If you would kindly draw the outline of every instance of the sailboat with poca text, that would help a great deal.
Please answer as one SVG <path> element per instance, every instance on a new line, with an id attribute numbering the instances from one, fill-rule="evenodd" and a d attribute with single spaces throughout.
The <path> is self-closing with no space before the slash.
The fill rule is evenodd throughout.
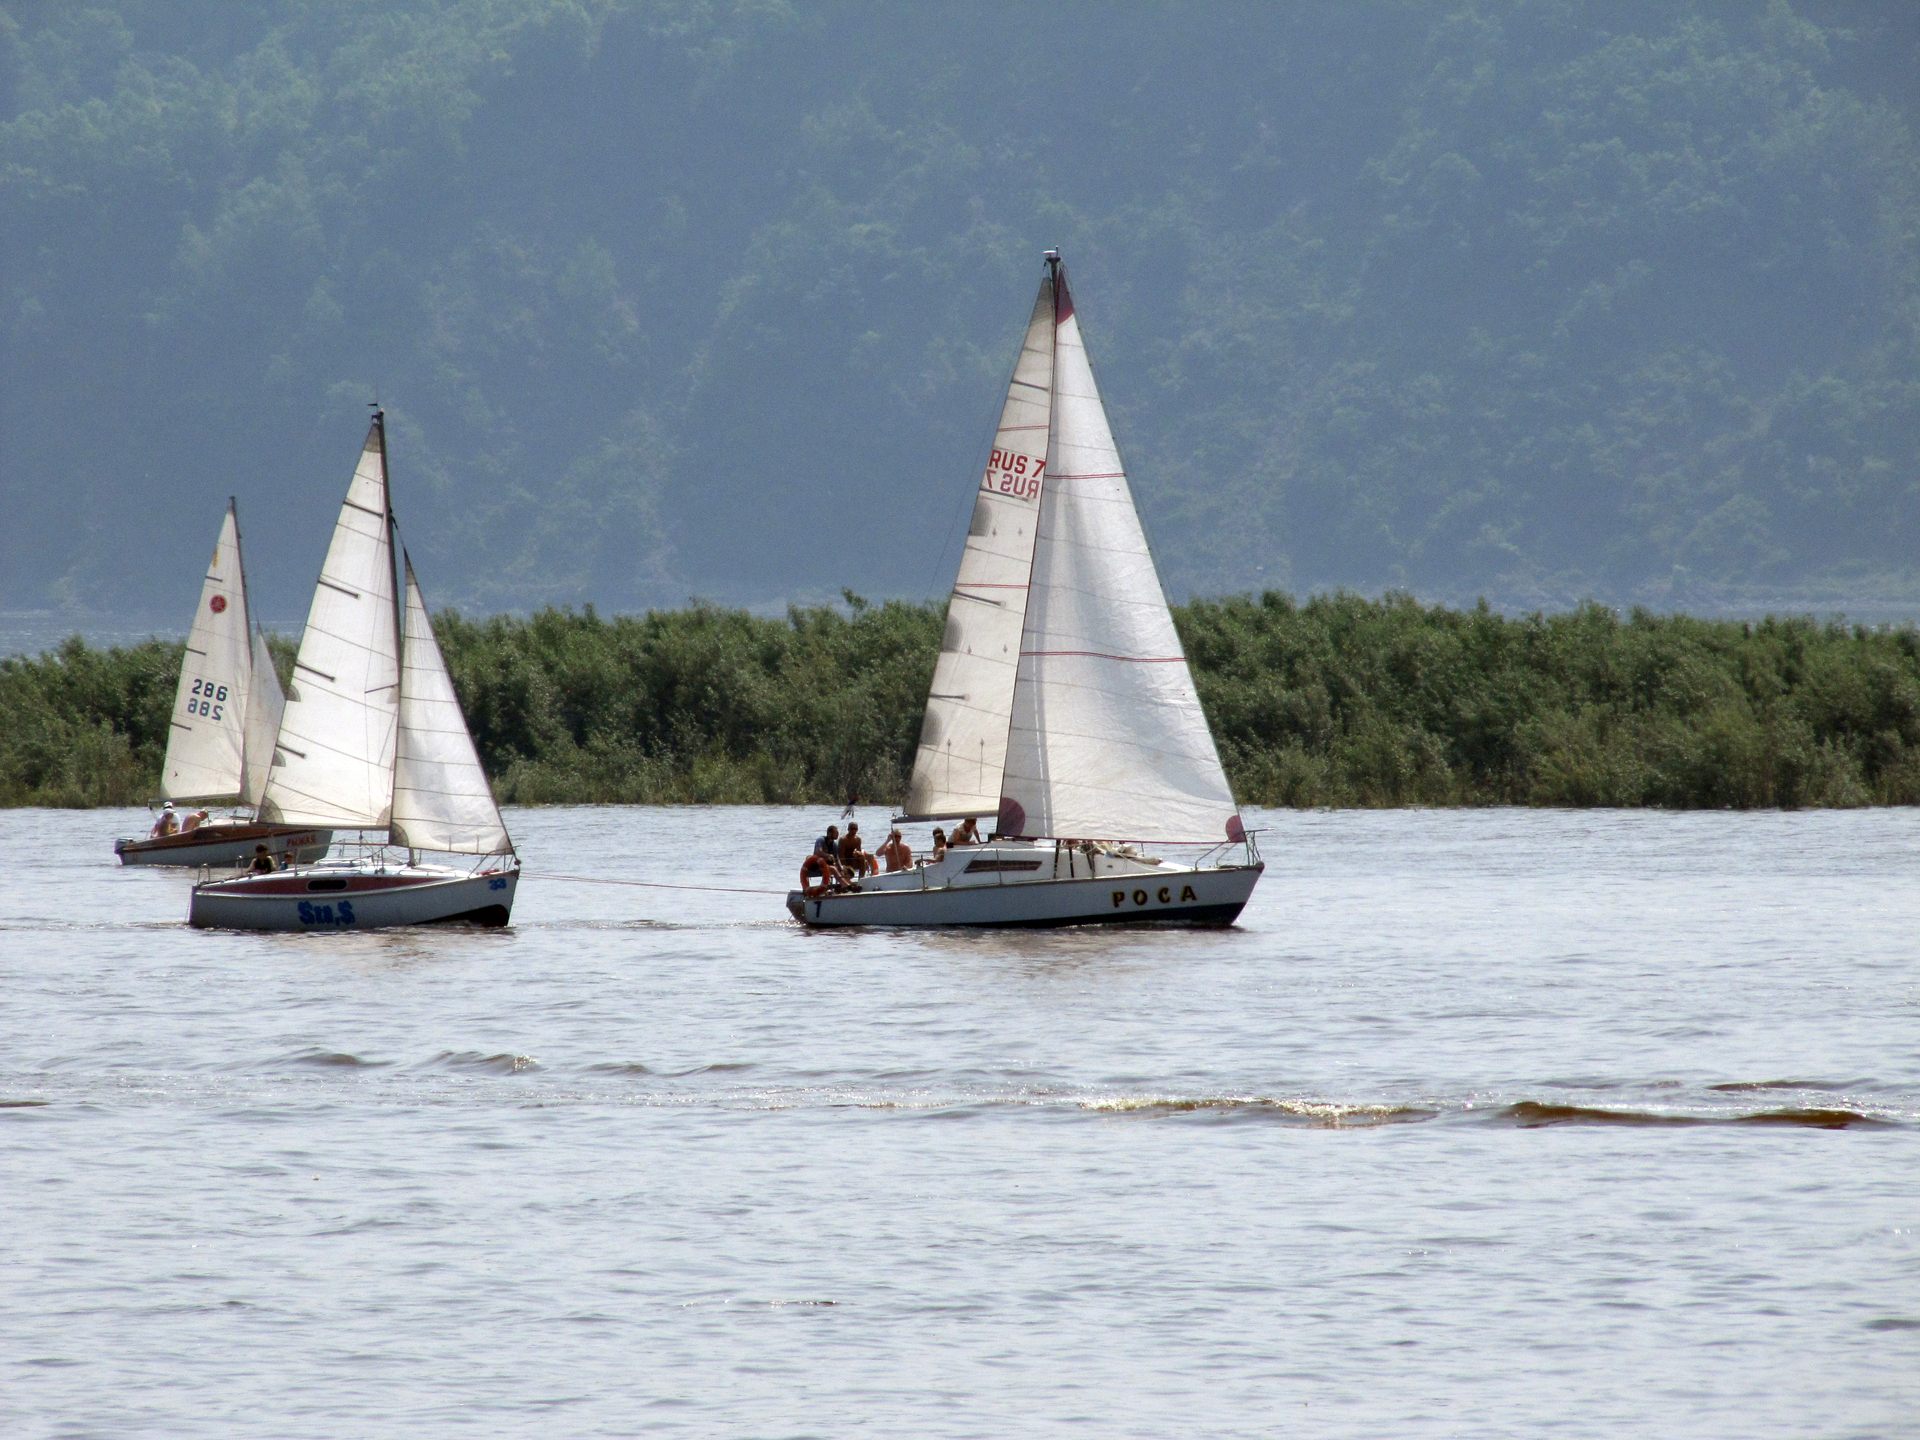
<path id="1" fill-rule="evenodd" d="M 808 925 L 1060 925 L 1103 922 L 1228 924 L 1238 917 L 1263 869 L 1231 795 L 1138 517 L 1090 364 L 1058 253 L 1050 253 L 975 504 L 925 714 L 904 821 L 994 819 L 988 843 L 950 848 L 943 858 L 837 890 L 824 883 L 788 894 L 789 912 Z M 1195 859 L 1183 864 L 1146 852 L 1192 846 Z"/>
<path id="2" fill-rule="evenodd" d="M 340 514 L 310 609 L 261 806 L 262 817 L 277 823 L 320 825 L 385 835 L 366 855 L 195 885 L 188 919 L 194 926 L 287 930 L 365 929 L 454 920 L 504 926 L 510 917 L 519 871 L 512 844 L 473 745 L 410 561 L 397 543 L 389 490 L 383 412 L 376 412 Z M 469 857 L 465 864 L 424 863 L 418 851 Z"/>
<path id="3" fill-rule="evenodd" d="M 161 798 L 170 804 L 257 808 L 264 786 L 285 701 L 262 633 L 252 621 L 235 501 L 229 501 L 185 647 L 162 773 Z M 324 857 L 332 835 L 325 829 L 275 824 L 234 816 L 169 834 L 116 840 L 115 852 L 126 865 L 213 866 L 242 863 L 263 843 L 276 858 L 290 851 L 301 860 Z"/>

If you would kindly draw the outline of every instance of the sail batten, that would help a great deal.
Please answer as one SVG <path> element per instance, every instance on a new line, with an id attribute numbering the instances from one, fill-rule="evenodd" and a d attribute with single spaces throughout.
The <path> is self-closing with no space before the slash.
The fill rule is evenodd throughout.
<path id="1" fill-rule="evenodd" d="M 916 753 L 905 818 L 934 820 L 997 813 L 1041 499 L 1051 424 L 1055 331 L 1052 275 L 1041 284 L 1008 387 L 989 459 L 979 486 L 947 612 L 947 620 Z"/>
<path id="2" fill-rule="evenodd" d="M 261 807 L 262 818 L 277 823 L 326 825 L 336 828 L 385 829 L 390 821 L 398 720 L 399 642 L 383 421 L 377 416 L 370 428 L 316 585 Z"/>

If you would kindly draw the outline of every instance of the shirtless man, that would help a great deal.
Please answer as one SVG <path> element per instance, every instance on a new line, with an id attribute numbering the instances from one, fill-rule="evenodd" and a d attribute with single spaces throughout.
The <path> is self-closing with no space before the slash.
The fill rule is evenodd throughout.
<path id="1" fill-rule="evenodd" d="M 884 860 L 887 874 L 911 869 L 913 862 L 912 852 L 902 839 L 901 833 L 897 828 L 890 831 L 886 840 L 877 852 L 878 859 Z"/>
<path id="2" fill-rule="evenodd" d="M 209 811 L 204 808 L 198 811 L 188 815 L 182 823 L 180 833 L 186 835 L 194 832 L 209 819 Z"/>
<path id="3" fill-rule="evenodd" d="M 876 869 L 871 856 L 864 852 L 858 832 L 858 822 L 849 822 L 845 836 L 838 843 L 838 858 L 843 869 L 849 876 L 857 878 Z"/>
<path id="4" fill-rule="evenodd" d="M 955 830 L 947 843 L 951 847 L 974 845 L 980 843 L 975 819 L 967 816 Z"/>
<path id="5" fill-rule="evenodd" d="M 944 858 L 948 845 L 947 839 L 943 829 L 936 827 L 932 832 L 932 861 L 937 862 Z"/>

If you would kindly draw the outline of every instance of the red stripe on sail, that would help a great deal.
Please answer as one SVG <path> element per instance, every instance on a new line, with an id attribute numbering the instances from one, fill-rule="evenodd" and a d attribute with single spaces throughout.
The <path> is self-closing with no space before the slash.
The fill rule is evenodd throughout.
<path id="1" fill-rule="evenodd" d="M 1184 663 L 1185 656 L 1159 657 L 1136 657 L 1097 652 L 1073 650 L 1052 650 L 1048 651 L 1021 651 L 1023 657 L 1055 656 L 1101 658 L 1129 663 Z"/>

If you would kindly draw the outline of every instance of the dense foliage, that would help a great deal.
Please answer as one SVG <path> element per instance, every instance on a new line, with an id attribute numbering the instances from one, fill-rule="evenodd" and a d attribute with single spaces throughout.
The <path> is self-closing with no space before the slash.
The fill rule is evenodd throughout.
<path id="1" fill-rule="evenodd" d="M 1748 808 L 1920 803 L 1920 632 L 1785 619 L 1753 624 L 1614 612 L 1591 604 L 1569 614 L 1521 617 L 1336 593 L 1303 604 L 1271 594 L 1192 604 L 1175 612 L 1225 764 L 1242 802 L 1288 806 L 1513 804 Z M 435 624 L 483 757 L 502 799 L 520 802 L 784 802 L 897 801 L 903 795 L 942 625 L 938 607 L 868 603 L 850 594 L 848 609 L 796 608 L 783 621 L 709 606 L 606 620 L 590 610 L 475 621 L 444 611 Z M 0 660 L 0 803 L 69 805 L 130 803 L 153 793 L 181 649 L 164 641 L 100 652 L 75 640 L 38 659 Z"/>
<path id="2" fill-rule="evenodd" d="M 264 614 L 295 618 L 376 391 L 391 412 L 399 509 L 432 592 L 484 613 L 590 601 L 629 610 L 701 595 L 756 606 L 831 597 L 830 575 L 877 596 L 939 593 L 1046 246 L 1060 244 L 1172 593 L 1391 587 L 1561 610 L 1585 596 L 1678 609 L 1893 609 L 1920 601 L 1920 152 L 1912 129 L 1920 6 L 1876 0 L 1521 0 L 897 5 L 874 0 L 185 0 L 0 1 L 0 606 L 178 615 L 226 494 L 239 489 Z"/>

